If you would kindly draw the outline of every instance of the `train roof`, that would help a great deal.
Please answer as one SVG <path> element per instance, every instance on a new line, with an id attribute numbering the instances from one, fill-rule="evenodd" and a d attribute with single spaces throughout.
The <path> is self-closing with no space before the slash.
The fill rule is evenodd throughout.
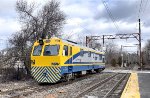
<path id="1" fill-rule="evenodd" d="M 48 40 L 59 40 L 65 43 L 70 44 L 74 46 L 77 46 L 88 51 L 94 52 L 100 54 L 104 54 L 104 52 L 101 52 L 91 48 L 81 45 L 80 45 L 75 42 L 68 40 L 62 39 L 57 37 L 53 37 Z M 43 39 L 45 41 L 48 39 Z M 35 42 L 38 43 L 38 41 Z"/>
<path id="2" fill-rule="evenodd" d="M 87 47 L 82 45 L 77 44 L 73 42 L 73 43 L 70 41 L 62 39 L 63 42 L 76 46 L 81 47 L 81 48 L 86 50 L 89 51 L 98 53 L 103 54 L 105 53 L 103 52 L 101 52 L 96 50 L 92 48 Z"/>

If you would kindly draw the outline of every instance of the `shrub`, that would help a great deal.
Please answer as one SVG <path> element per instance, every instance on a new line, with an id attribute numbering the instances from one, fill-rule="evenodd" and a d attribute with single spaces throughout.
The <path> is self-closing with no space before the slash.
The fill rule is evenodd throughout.
<path id="1" fill-rule="evenodd" d="M 116 61 L 117 60 L 113 59 L 111 61 L 111 66 L 115 67 L 116 65 Z"/>
<path id="2" fill-rule="evenodd" d="M 118 64 L 120 67 L 122 63 L 122 59 L 121 56 L 119 57 L 118 58 Z"/>

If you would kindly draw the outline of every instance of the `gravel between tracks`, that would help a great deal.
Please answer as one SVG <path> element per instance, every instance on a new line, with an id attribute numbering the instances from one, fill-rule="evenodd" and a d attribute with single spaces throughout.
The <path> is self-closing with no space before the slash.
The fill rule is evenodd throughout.
<path id="1" fill-rule="evenodd" d="M 36 82 L 35 81 L 31 79 L 32 80 L 24 81 L 18 81 L 8 82 L 0 83 L 0 92 L 3 92 L 4 91 L 16 89 L 28 86 L 33 85 L 33 83 L 36 84 Z"/>
<path id="2" fill-rule="evenodd" d="M 119 75 L 115 77 L 109 81 L 105 84 L 97 88 L 90 92 L 86 95 L 85 96 L 85 97 L 82 98 L 86 98 L 86 96 L 90 96 L 94 96 L 98 98 L 103 98 L 105 95 L 114 85 L 123 75 L 124 74 L 119 74 Z"/>
<path id="3" fill-rule="evenodd" d="M 39 93 L 40 92 L 32 93 L 31 95 L 25 96 L 23 97 L 28 98 L 73 98 L 77 95 L 76 94 L 80 93 L 80 91 L 81 91 L 93 84 L 95 81 L 100 81 L 110 76 L 111 75 L 116 74 L 114 73 L 103 73 L 99 74 L 95 74 L 93 75 L 89 78 L 81 80 L 82 81 L 75 82 L 71 84 L 70 84 L 64 86 L 51 89 L 50 88 L 47 90 L 45 90 Z"/>
<path id="4" fill-rule="evenodd" d="M 94 84 L 98 82 L 99 81 L 103 80 L 117 73 L 101 73 L 99 74 L 94 74 L 87 78 L 76 82 L 76 81 L 70 84 L 64 85 L 60 85 L 62 83 L 59 83 L 59 87 L 57 86 L 58 84 L 53 84 L 55 85 L 51 88 L 50 88 L 52 84 L 44 85 L 39 85 L 35 82 L 32 81 L 32 82 L 22 82 L 15 84 L 18 85 L 18 88 L 25 87 L 25 86 L 29 86 L 34 85 L 40 88 L 45 87 L 45 88 L 39 91 L 34 91 L 33 93 L 25 95 L 22 95 L 21 98 L 75 98 L 76 96 L 76 95 L 80 94 L 80 92 Z M 98 95 L 100 95 L 104 96 L 104 95 L 109 89 L 107 88 L 111 88 L 116 82 L 122 75 L 120 73 L 120 77 L 117 77 L 115 78 L 109 82 L 101 88 L 99 87 L 92 91 L 87 94 L 89 96 L 95 96 L 102 97 Z M 13 87 L 12 85 L 10 86 L 10 90 L 12 89 L 16 89 L 17 87 L 17 86 Z M 85 95 L 83 98 L 87 98 Z M 93 98 L 98 98 L 96 97 L 95 97 Z M 12 84 L 11 82 L 10 85 L 11 84 Z M 31 84 L 33 83 L 33 85 Z M 12 86 L 13 88 L 11 88 Z M 117 78 L 119 78 L 117 79 L 116 78 Z M 8 85 L 9 87 L 9 84 Z M 29 90 L 30 92 L 30 89 Z M 18 93 L 19 95 L 19 92 Z"/>

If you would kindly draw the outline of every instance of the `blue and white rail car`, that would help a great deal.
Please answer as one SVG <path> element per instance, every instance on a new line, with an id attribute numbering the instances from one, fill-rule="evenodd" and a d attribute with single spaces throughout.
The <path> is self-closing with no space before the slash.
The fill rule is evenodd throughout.
<path id="1" fill-rule="evenodd" d="M 99 52 L 93 49 L 81 46 L 77 44 L 67 41 L 57 38 L 53 38 L 49 39 L 46 39 L 38 41 L 37 41 L 34 43 L 32 52 L 31 57 L 31 69 L 32 75 L 37 81 L 41 83 L 46 82 L 51 83 L 55 83 L 63 78 L 68 79 L 72 78 L 74 76 L 84 72 L 84 73 L 88 71 L 94 70 L 97 72 L 98 72 L 105 69 L 105 65 L 104 60 L 105 62 L 105 56 L 103 52 Z"/>

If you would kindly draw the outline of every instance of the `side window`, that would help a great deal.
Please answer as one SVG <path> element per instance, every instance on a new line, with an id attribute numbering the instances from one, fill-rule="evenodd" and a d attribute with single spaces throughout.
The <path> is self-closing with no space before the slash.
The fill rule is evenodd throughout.
<path id="1" fill-rule="evenodd" d="M 105 63 L 105 59 L 104 57 L 102 62 Z"/>
<path id="2" fill-rule="evenodd" d="M 95 60 L 97 60 L 98 56 L 97 58 L 97 54 L 95 54 Z"/>
<path id="3" fill-rule="evenodd" d="M 95 58 L 95 56 L 93 52 L 92 55 L 93 53 L 93 58 Z"/>
<path id="4" fill-rule="evenodd" d="M 84 54 L 84 52 L 82 48 L 80 51 L 80 56 L 83 56 Z"/>
<path id="5" fill-rule="evenodd" d="M 99 54 L 99 60 L 102 60 L 102 56 L 103 55 Z"/>
<path id="6" fill-rule="evenodd" d="M 91 51 L 88 52 L 88 57 L 91 57 Z"/>
<path id="7" fill-rule="evenodd" d="M 64 56 L 68 56 L 68 46 L 65 45 L 63 48 L 63 52 Z"/>
<path id="8" fill-rule="evenodd" d="M 70 57 L 72 54 L 72 47 L 70 47 Z"/>

